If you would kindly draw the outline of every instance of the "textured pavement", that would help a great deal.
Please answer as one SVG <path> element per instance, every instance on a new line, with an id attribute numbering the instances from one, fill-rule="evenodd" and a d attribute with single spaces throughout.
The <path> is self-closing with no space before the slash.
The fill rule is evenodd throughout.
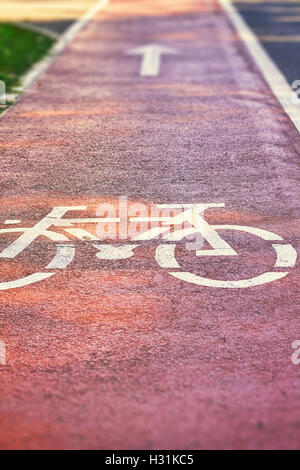
<path id="1" fill-rule="evenodd" d="M 253 449 L 298 449 L 300 437 L 299 388 L 300 367 L 291 362 L 292 342 L 300 338 L 299 317 L 299 261 L 285 278 L 256 287 L 228 289 L 198 286 L 174 278 L 154 260 L 157 241 L 141 243 L 132 258 L 112 261 L 98 259 L 92 243 L 73 240 L 77 255 L 68 268 L 43 281 L 17 289 L 0 291 L 0 340 L 6 344 L 6 364 L 1 366 L 0 416 L 0 447 L 6 449 Z M 100 202 L 117 203 L 119 196 L 127 196 L 130 203 L 225 203 L 225 208 L 206 210 L 206 220 L 211 224 L 245 225 L 275 232 L 299 251 L 299 134 L 266 85 L 217 1 L 115 0 L 84 29 L 38 81 L 0 121 L 1 189 L 0 222 L 3 229 L 6 219 L 20 219 L 23 226 L 31 226 L 57 206 L 88 205 L 88 209 L 65 217 L 94 217 Z M 277 257 L 270 243 L 250 234 L 223 230 L 222 237 L 239 252 L 237 257 L 198 257 L 179 248 L 178 258 L 185 269 L 212 279 L 235 280 L 249 278 L 271 270 Z M 41 270 L 52 259 L 55 251 L 53 242 L 41 237 L 15 259 L 0 259 L 0 282 L 12 280 Z M 159 77 L 139 77 L 141 57 L 126 55 L 127 50 L 149 43 L 158 43 L 177 49 L 179 54 L 163 56 Z M 0 251 L 17 235 L 0 236 Z M 91 232 L 96 228 L 91 224 L 86 227 Z"/>

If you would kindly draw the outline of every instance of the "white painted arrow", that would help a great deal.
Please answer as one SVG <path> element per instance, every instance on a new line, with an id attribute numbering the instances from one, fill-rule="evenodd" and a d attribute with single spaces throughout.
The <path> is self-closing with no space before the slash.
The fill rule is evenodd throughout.
<path id="1" fill-rule="evenodd" d="M 149 44 L 144 46 L 138 47 L 127 51 L 127 54 L 132 55 L 143 55 L 143 58 L 140 71 L 140 76 L 158 76 L 160 71 L 161 56 L 164 54 L 175 54 L 179 52 L 174 49 L 169 47 L 156 44 Z"/>

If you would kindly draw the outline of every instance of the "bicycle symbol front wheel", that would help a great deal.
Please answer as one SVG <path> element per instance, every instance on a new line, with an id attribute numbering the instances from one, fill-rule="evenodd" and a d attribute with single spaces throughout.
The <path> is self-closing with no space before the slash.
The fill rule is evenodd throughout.
<path id="1" fill-rule="evenodd" d="M 190 283 L 207 287 L 226 288 L 244 288 L 256 286 L 272 282 L 288 275 L 290 271 L 269 271 L 248 279 L 232 280 L 221 280 L 206 278 L 191 272 L 181 270 L 181 267 L 176 258 L 175 252 L 176 248 L 176 243 L 170 243 L 166 244 L 161 244 L 157 247 L 155 257 L 160 266 L 169 270 L 168 273 L 178 279 Z M 276 253 L 276 261 L 273 268 L 289 268 L 295 265 L 297 257 L 297 253 L 291 244 L 283 243 L 271 243 Z M 284 241 L 281 237 L 274 233 L 266 230 L 246 226 L 228 225 L 212 225 L 211 228 L 216 231 L 221 230 L 230 230 L 246 232 L 259 237 L 266 241 L 279 242 Z M 217 250 L 212 249 L 210 250 L 197 251 L 197 256 L 215 256 L 226 255 L 226 252 L 217 252 Z M 181 237 L 177 235 L 177 240 L 186 237 L 184 230 Z"/>

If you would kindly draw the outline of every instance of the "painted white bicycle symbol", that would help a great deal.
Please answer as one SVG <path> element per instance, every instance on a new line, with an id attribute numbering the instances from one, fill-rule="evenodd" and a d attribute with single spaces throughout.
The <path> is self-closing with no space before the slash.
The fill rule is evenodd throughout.
<path id="1" fill-rule="evenodd" d="M 171 276 L 186 282 L 202 286 L 222 288 L 243 288 L 256 286 L 274 281 L 282 278 L 289 274 L 289 270 L 279 271 L 269 271 L 248 279 L 232 280 L 221 280 L 206 278 L 182 269 L 176 258 L 176 243 L 189 236 L 199 234 L 210 245 L 210 249 L 196 249 L 196 256 L 238 256 L 237 252 L 218 234 L 218 230 L 242 231 L 259 237 L 268 242 L 277 242 L 272 244 L 277 256 L 274 268 L 291 268 L 296 264 L 297 253 L 291 244 L 283 243 L 283 239 L 278 235 L 269 231 L 253 227 L 238 225 L 210 225 L 204 218 L 204 211 L 209 208 L 217 208 L 224 207 L 225 203 L 213 203 L 211 204 L 168 204 L 156 206 L 162 209 L 180 209 L 178 215 L 153 217 L 134 217 L 130 220 L 136 223 L 148 222 L 154 222 L 159 224 L 131 238 L 130 242 L 117 247 L 108 243 L 104 244 L 92 243 L 97 250 L 96 257 L 103 260 L 127 259 L 133 256 L 135 248 L 139 247 L 139 242 L 160 238 L 160 242 L 156 249 L 155 258 L 159 266 L 166 269 Z M 50 213 L 32 227 L 16 227 L 18 220 L 7 220 L 5 224 L 14 226 L 0 230 L 0 234 L 19 233 L 22 234 L 0 253 L 0 259 L 14 259 L 40 237 L 45 237 L 56 244 L 56 253 L 51 262 L 45 267 L 45 271 L 37 272 L 12 281 L 0 282 L 0 290 L 19 288 L 51 277 L 59 270 L 66 268 L 73 261 L 75 254 L 75 246 L 70 239 L 70 235 L 78 240 L 97 242 L 102 240 L 86 230 L 75 226 L 79 224 L 120 223 L 119 217 L 73 218 L 62 218 L 69 211 L 85 211 L 87 206 L 61 206 L 53 208 Z M 59 226 L 65 233 L 58 233 L 54 229 Z M 170 226 L 175 227 L 174 231 L 170 231 Z"/>

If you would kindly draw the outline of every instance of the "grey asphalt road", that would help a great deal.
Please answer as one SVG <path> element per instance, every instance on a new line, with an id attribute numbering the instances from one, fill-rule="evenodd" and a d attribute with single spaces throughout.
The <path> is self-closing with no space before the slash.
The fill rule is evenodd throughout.
<path id="1" fill-rule="evenodd" d="M 29 22 L 32 24 L 36 26 L 41 28 L 45 28 L 55 33 L 62 34 L 73 24 L 75 20 L 56 20 L 58 21 L 40 22 L 41 21 Z"/>
<path id="2" fill-rule="evenodd" d="M 254 3 L 248 0 L 233 2 L 247 23 L 258 37 L 266 50 L 283 73 L 290 84 L 295 80 L 300 79 L 300 53 L 299 49 L 300 41 L 300 0 L 288 1 L 261 1 L 259 0 Z"/>

